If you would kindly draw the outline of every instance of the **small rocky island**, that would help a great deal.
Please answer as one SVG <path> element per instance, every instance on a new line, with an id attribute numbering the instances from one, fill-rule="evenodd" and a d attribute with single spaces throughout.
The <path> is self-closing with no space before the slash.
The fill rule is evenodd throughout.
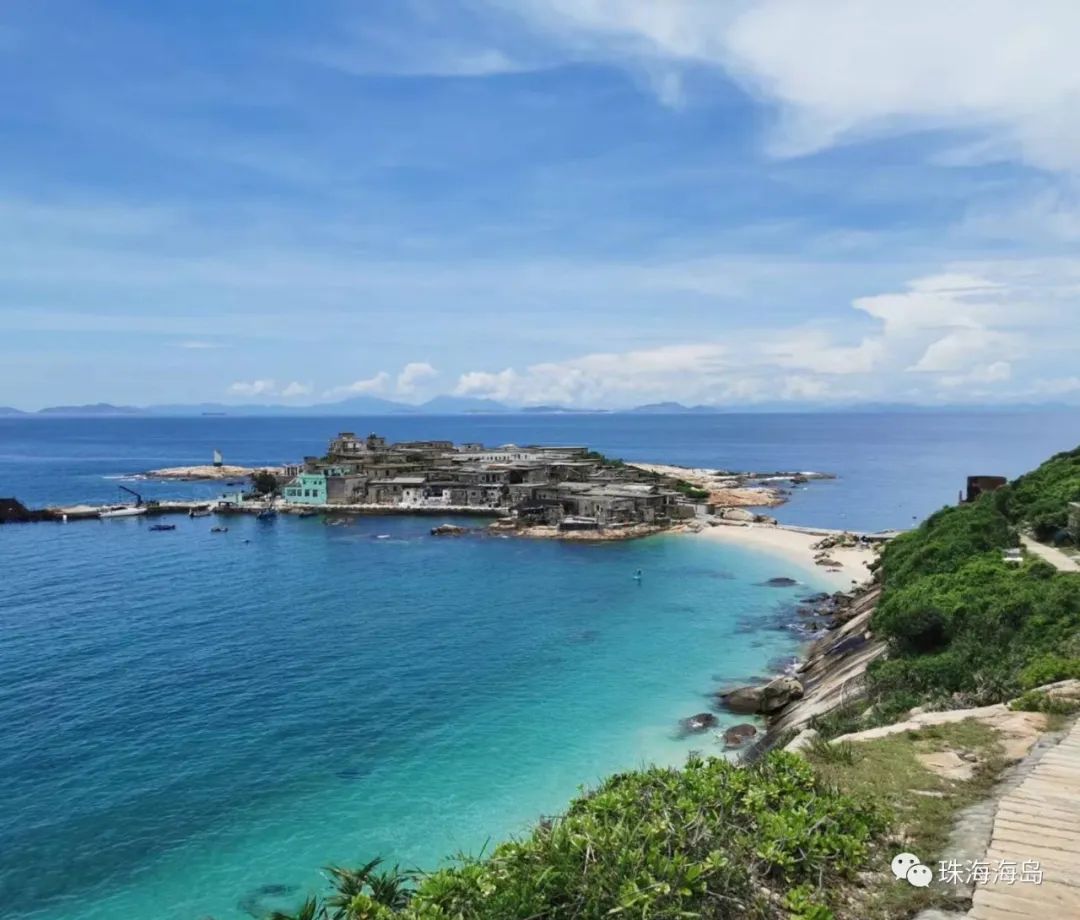
<path id="1" fill-rule="evenodd" d="M 584 446 L 503 445 L 498 447 L 438 440 L 393 443 L 375 433 L 362 438 L 351 432 L 342 432 L 330 441 L 323 456 L 308 456 L 300 463 L 261 469 L 216 464 L 151 470 L 141 475 L 149 479 L 229 481 L 269 475 L 274 479 L 279 510 L 327 509 L 342 513 L 458 513 L 495 517 L 494 530 L 538 537 L 589 540 L 625 539 L 651 534 L 693 519 L 706 510 L 715 511 L 720 519 L 747 522 L 764 518 L 746 509 L 772 507 L 785 501 L 790 487 L 828 474 L 798 472 L 742 473 L 630 462 L 609 458 Z M 267 497 L 236 495 L 229 499 L 238 511 L 248 500 L 265 503 Z"/>
<path id="2" fill-rule="evenodd" d="M 130 474 L 131 481 L 220 482 L 235 489 L 214 499 L 143 499 L 136 489 L 119 485 L 127 504 L 55 506 L 32 511 L 9 499 L 11 511 L 0 509 L 0 521 L 69 520 L 137 514 L 276 513 L 354 515 L 368 514 L 453 515 L 495 518 L 489 529 L 501 534 L 586 541 L 625 540 L 676 528 L 699 530 L 708 524 L 777 523 L 757 510 L 786 502 L 791 489 L 814 479 L 832 478 L 829 474 L 801 472 L 737 472 L 632 462 L 609 458 L 584 446 L 454 444 L 443 440 L 391 442 L 375 433 L 362 438 L 351 432 L 342 432 L 330 441 L 324 454 L 305 457 L 301 462 L 259 468 L 226 464 L 215 450 L 213 463 L 162 468 Z M 439 536 L 459 531 L 439 530 Z"/>

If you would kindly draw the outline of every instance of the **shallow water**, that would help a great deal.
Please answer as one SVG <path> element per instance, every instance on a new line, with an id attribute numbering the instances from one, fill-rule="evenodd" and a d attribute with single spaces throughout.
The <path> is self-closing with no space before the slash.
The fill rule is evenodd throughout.
<path id="1" fill-rule="evenodd" d="M 427 533 L 438 519 L 365 518 L 346 528 L 284 517 L 269 525 L 247 518 L 229 519 L 229 534 L 210 534 L 215 519 L 177 518 L 177 531 L 153 534 L 141 519 L 0 527 L 0 905 L 33 920 L 236 920 L 293 904 L 321 885 L 319 866 L 383 857 L 428 868 L 459 849 L 473 852 L 563 806 L 579 787 L 647 761 L 679 763 L 691 749 L 717 750 L 712 734 L 678 738 L 677 720 L 708 708 L 711 690 L 767 672 L 770 662 L 794 653 L 799 638 L 786 627 L 789 604 L 818 585 L 773 590 L 759 583 L 793 571 L 789 563 L 711 541 L 672 537 L 599 547 L 493 538 L 437 539 Z M 204 462 L 216 446 L 235 464 L 274 463 L 317 452 L 335 430 L 376 428 L 393 438 L 436 437 L 504 442 L 583 443 L 625 458 L 744 469 L 806 468 L 837 472 L 840 479 L 801 488 L 779 513 L 786 520 L 871 529 L 903 525 L 953 498 L 967 472 L 1018 473 L 1079 440 L 1078 414 L 1003 415 L 618 417 L 614 416 L 346 419 L 0 419 L 0 492 L 32 503 L 117 500 L 116 476 L 160 466 Z M 212 495 L 221 488 L 206 484 L 137 483 L 145 495 Z"/>
<path id="2" fill-rule="evenodd" d="M 787 564 L 706 541 L 675 537 L 594 547 L 485 537 L 433 538 L 427 531 L 437 520 L 363 519 L 350 527 L 324 527 L 318 518 L 262 523 L 247 517 L 230 519 L 228 534 L 210 534 L 211 520 L 179 518 L 176 532 L 152 533 L 140 519 L 0 528 L 7 597 L 0 620 L 0 725 L 4 725 L 0 757 L 0 898 L 24 916 L 54 920 L 239 918 L 270 906 L 288 904 L 319 885 L 318 867 L 382 854 L 392 861 L 429 867 L 458 849 L 472 851 L 561 807 L 579 786 L 647 761 L 680 762 L 692 748 L 719 749 L 712 734 L 679 739 L 677 720 L 705 709 L 718 681 L 750 677 L 797 646 L 779 613 L 813 586 L 769 590 L 758 583 L 791 570 Z"/>

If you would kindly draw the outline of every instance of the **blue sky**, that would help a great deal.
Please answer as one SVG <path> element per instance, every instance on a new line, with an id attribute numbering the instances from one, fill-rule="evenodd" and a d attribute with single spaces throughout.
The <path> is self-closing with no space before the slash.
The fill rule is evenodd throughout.
<path id="1" fill-rule="evenodd" d="M 1080 208 L 1077 197 L 1080 10 L 1067 2 L 886 2 L 860 8 L 837 0 L 716 3 L 692 0 L 366 0 L 362 2 L 13 2 L 0 19 L 0 326 L 5 334 L 0 403 L 26 408 L 98 400 L 138 404 L 197 401 L 314 403 L 363 393 L 416 402 L 442 392 L 535 403 L 617 407 L 664 399 L 717 404 L 1080 400 Z"/>

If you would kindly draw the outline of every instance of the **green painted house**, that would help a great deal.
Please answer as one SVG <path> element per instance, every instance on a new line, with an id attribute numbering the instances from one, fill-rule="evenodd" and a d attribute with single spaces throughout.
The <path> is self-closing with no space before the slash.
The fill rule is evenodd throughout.
<path id="1" fill-rule="evenodd" d="M 325 472 L 302 472 L 284 487 L 282 494 L 285 501 L 290 503 L 312 505 L 325 505 L 327 501 L 327 480 Z"/>

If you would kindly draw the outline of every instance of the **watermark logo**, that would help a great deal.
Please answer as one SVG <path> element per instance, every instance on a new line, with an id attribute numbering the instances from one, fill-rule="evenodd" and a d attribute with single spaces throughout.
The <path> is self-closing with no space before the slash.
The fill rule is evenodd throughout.
<path id="1" fill-rule="evenodd" d="M 895 856 L 891 863 L 891 869 L 895 877 L 899 880 L 905 880 L 915 887 L 928 887 L 933 880 L 935 874 L 929 867 L 921 863 L 919 857 L 912 853 L 904 852 Z"/>
<path id="2" fill-rule="evenodd" d="M 1043 884 L 1043 872 L 1040 862 L 1034 859 L 1027 859 L 1022 861 L 1005 859 L 995 860 L 982 859 L 961 861 L 952 859 L 938 861 L 937 879 L 942 883 L 954 885 L 965 884 Z M 935 878 L 934 870 L 922 863 L 918 856 L 908 851 L 895 855 L 891 863 L 891 869 L 897 880 L 905 880 L 914 887 L 927 888 Z"/>

